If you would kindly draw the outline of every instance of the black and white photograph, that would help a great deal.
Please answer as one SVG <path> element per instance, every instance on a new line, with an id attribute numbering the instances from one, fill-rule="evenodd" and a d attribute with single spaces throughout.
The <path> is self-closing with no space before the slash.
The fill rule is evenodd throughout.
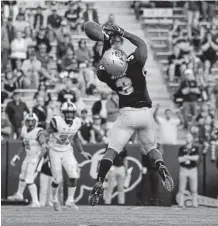
<path id="1" fill-rule="evenodd" d="M 168 1 L 88 0 L 25 0 L 9 1 L 1 0 L 1 226 L 218 226 L 218 1 L 204 1 L 172 0 Z"/>

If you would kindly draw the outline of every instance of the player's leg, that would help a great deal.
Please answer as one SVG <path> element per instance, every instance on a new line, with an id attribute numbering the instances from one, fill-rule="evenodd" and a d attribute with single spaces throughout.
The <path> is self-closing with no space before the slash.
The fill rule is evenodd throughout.
<path id="1" fill-rule="evenodd" d="M 23 200 L 23 194 L 26 187 L 26 182 L 25 180 L 26 174 L 28 163 L 28 158 L 26 157 L 23 162 L 21 168 L 21 172 L 19 176 L 19 182 L 17 192 L 13 195 L 8 197 L 8 199 L 13 201 L 15 200 L 19 201 Z"/>
<path id="2" fill-rule="evenodd" d="M 78 174 L 77 166 L 77 162 L 73 154 L 73 150 L 71 149 L 69 149 L 69 150 L 63 153 L 63 155 L 62 164 L 69 178 L 68 181 L 68 197 L 65 203 L 65 205 L 69 207 L 73 207 L 74 209 L 78 210 L 78 207 L 75 205 L 74 200 L 74 196 L 76 189 Z"/>
<path id="3" fill-rule="evenodd" d="M 93 206 L 97 204 L 99 200 L 102 195 L 103 187 L 103 183 L 105 179 L 106 175 L 110 169 L 117 154 L 118 154 L 122 151 L 124 147 L 128 142 L 134 132 L 133 126 L 132 128 L 131 125 L 131 116 L 128 115 L 129 112 L 122 112 L 118 117 L 111 130 L 109 137 L 109 141 L 107 150 L 100 163 L 99 170 L 97 178 L 97 182 L 94 187 L 89 196 L 89 204 Z"/>
<path id="4" fill-rule="evenodd" d="M 31 206 L 34 207 L 39 207 L 41 206 L 39 202 L 37 188 L 36 183 L 35 185 L 34 181 L 38 173 L 37 171 L 38 167 L 40 167 L 42 165 L 43 159 L 42 159 L 34 158 L 36 159 L 31 159 L 31 162 L 30 160 L 27 167 L 26 178 L 27 179 L 25 179 L 28 186 L 29 191 L 32 199 L 32 203 Z"/>
<path id="5" fill-rule="evenodd" d="M 124 184 L 125 178 L 125 168 L 126 167 L 122 166 L 118 168 L 117 171 L 116 177 L 117 181 L 118 198 L 118 203 L 120 204 L 124 204 L 125 202 Z"/>
<path id="6" fill-rule="evenodd" d="M 40 173 L 40 189 L 39 198 L 41 206 L 46 206 L 47 204 L 47 199 L 48 189 L 50 185 L 49 184 L 49 178 L 51 177 L 43 173 Z"/>
<path id="7" fill-rule="evenodd" d="M 184 208 L 184 197 L 185 191 L 187 184 L 187 169 L 186 169 L 182 167 L 180 167 L 179 176 L 179 207 Z"/>
<path id="8" fill-rule="evenodd" d="M 190 188 L 192 195 L 193 207 L 197 207 L 198 205 L 197 197 L 198 195 L 198 191 L 197 193 L 198 187 L 198 177 L 197 168 L 193 168 L 195 169 L 190 169 L 189 172 L 189 178 Z"/>
<path id="9" fill-rule="evenodd" d="M 174 185 L 173 180 L 163 160 L 162 154 L 160 152 L 157 148 L 156 133 L 155 125 L 152 113 L 151 113 L 150 109 L 145 109 L 137 113 L 136 121 L 142 119 L 141 121 L 141 125 L 142 126 L 137 129 L 138 136 L 141 143 L 146 154 L 148 154 L 151 164 L 156 167 L 162 179 L 162 180 L 165 190 L 171 192 L 173 189 Z"/>
<path id="10" fill-rule="evenodd" d="M 51 149 L 49 151 L 49 155 L 51 167 L 51 171 L 53 176 L 53 180 L 51 184 L 52 189 L 52 200 L 54 208 L 56 211 L 60 211 L 61 210 L 61 206 L 58 200 L 58 191 L 59 185 L 62 181 L 62 161 L 61 163 L 62 152 L 57 152 Z"/>

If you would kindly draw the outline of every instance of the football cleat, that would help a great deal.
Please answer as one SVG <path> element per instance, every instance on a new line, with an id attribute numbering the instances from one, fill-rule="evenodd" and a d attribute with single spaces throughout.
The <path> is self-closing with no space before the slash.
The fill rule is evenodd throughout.
<path id="1" fill-rule="evenodd" d="M 171 192 L 173 191 L 174 187 L 174 183 L 172 178 L 168 170 L 165 165 L 161 165 L 158 170 L 159 173 L 162 179 L 163 185 L 166 191 Z"/>
<path id="2" fill-rule="evenodd" d="M 103 183 L 101 182 L 97 182 L 93 188 L 90 194 L 88 199 L 89 205 L 94 206 L 99 202 L 101 196 L 102 198 L 103 194 Z"/>
<path id="3" fill-rule="evenodd" d="M 41 206 L 39 202 L 32 202 L 29 206 L 33 208 L 40 208 Z"/>
<path id="4" fill-rule="evenodd" d="M 55 211 L 62 211 L 62 208 L 59 202 L 58 201 L 54 201 L 53 203 L 53 207 Z"/>
<path id="5" fill-rule="evenodd" d="M 24 201 L 24 200 L 23 196 L 18 194 L 13 194 L 15 195 L 10 196 L 9 195 L 7 199 L 11 201 Z"/>
<path id="6" fill-rule="evenodd" d="M 66 200 L 65 205 L 66 206 L 70 208 L 72 208 L 76 210 L 77 212 L 79 209 L 74 202 L 75 201 Z"/>

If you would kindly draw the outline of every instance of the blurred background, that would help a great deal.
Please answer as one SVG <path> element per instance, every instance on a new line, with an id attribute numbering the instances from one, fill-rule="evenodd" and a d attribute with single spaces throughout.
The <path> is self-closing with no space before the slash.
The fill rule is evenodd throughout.
<path id="1" fill-rule="evenodd" d="M 79 135 L 83 145 L 94 145 L 96 151 L 107 142 L 108 133 L 118 114 L 118 96 L 96 78 L 96 68 L 100 62 L 103 43 L 90 41 L 84 34 L 83 25 L 85 21 L 93 21 L 102 25 L 107 22 L 114 23 L 144 39 L 148 46 L 148 59 L 144 69 L 148 72 L 146 77 L 149 91 L 153 103 L 154 117 L 157 123 L 158 141 L 163 148 L 166 162 L 173 163 L 172 170 L 179 167 L 177 160 L 178 146 L 185 143 L 184 137 L 187 132 L 191 132 L 194 137 L 194 142 L 201 148 L 204 159 L 200 173 L 202 194 L 210 196 L 206 189 L 206 185 L 210 186 L 205 174 L 209 166 L 208 174 L 218 175 L 215 166 L 216 152 L 212 151 L 217 144 L 218 74 L 218 1 L 181 1 L 175 2 L 167 1 L 51 1 L 17 1 L 1 1 L 1 108 L 2 116 L 1 120 L 2 160 L 2 167 L 3 177 L 6 181 L 2 185 L 5 192 L 3 196 L 7 197 L 8 189 L 8 164 L 9 152 L 15 153 L 14 148 L 9 148 L 11 143 L 19 143 L 20 132 L 25 114 L 30 111 L 34 112 L 39 118 L 39 126 L 46 128 L 51 118 L 59 113 L 60 104 L 69 99 L 76 105 L 82 124 Z M 134 51 L 134 45 L 120 37 L 112 37 L 112 45 L 122 49 L 129 54 Z M 133 147 L 139 149 L 137 136 L 133 135 L 128 146 L 129 151 Z M 212 198 L 217 196 L 217 190 L 209 194 Z M 214 184 L 213 177 L 208 177 Z M 212 189 L 218 188 L 216 183 Z M 16 173 L 10 172 L 15 177 Z"/>

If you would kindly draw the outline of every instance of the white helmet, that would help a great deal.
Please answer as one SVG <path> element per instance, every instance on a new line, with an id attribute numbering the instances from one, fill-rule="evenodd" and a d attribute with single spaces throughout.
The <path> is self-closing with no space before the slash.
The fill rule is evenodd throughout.
<path id="1" fill-rule="evenodd" d="M 34 113 L 28 113 L 26 116 L 24 122 L 25 120 L 25 125 L 26 125 L 28 129 L 35 129 L 33 128 L 37 127 L 38 123 L 38 118 L 36 114 Z"/>
<path id="2" fill-rule="evenodd" d="M 126 71 L 128 66 L 127 59 L 127 55 L 121 50 L 115 48 L 111 48 L 105 52 L 102 59 L 103 65 L 108 74 L 112 75 L 115 79 L 120 77 L 123 76 Z"/>
<path id="3" fill-rule="evenodd" d="M 77 111 L 76 107 L 72 102 L 68 101 L 69 102 L 64 102 L 61 106 L 60 110 L 64 117 L 66 122 L 69 123 L 71 123 L 73 120 Z"/>

